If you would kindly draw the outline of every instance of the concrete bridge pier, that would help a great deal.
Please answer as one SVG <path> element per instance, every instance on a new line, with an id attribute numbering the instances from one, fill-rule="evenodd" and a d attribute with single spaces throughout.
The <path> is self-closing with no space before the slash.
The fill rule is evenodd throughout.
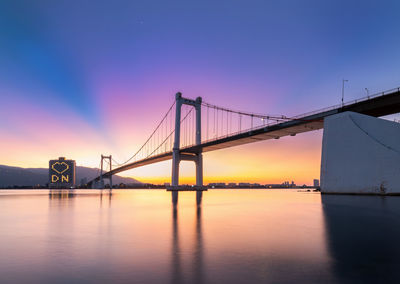
<path id="1" fill-rule="evenodd" d="M 197 155 L 196 153 L 196 186 L 200 186 L 199 187 L 203 186 L 203 164 L 202 153 L 198 153 Z"/>

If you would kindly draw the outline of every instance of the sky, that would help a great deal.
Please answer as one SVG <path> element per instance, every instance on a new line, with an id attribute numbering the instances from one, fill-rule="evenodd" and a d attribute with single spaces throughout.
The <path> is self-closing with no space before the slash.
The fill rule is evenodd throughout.
<path id="1" fill-rule="evenodd" d="M 74 160 L 81 166 L 98 167 L 101 154 L 112 154 L 116 160 L 122 161 L 131 156 L 149 136 L 170 106 L 177 91 L 190 98 L 202 97 L 204 101 L 217 105 L 250 112 L 294 115 L 337 104 L 341 101 L 342 79 L 348 80 L 345 86 L 345 100 L 351 100 L 371 94 L 400 86 L 400 17 L 400 1 L 311 1 L 254 1 L 250 0 L 208 1 L 67 1 L 39 0 L 35 1 L 1 0 L 0 6 L 0 164 L 24 167 L 48 167 L 48 160 L 63 156 Z M 322 130 L 315 132 L 221 150 L 204 154 L 204 182 L 248 182 L 275 183 L 294 180 L 298 184 L 311 184 L 313 178 L 319 178 Z M 122 173 L 145 182 L 163 183 L 170 182 L 171 160 Z M 194 182 L 194 164 L 184 161 L 181 166 L 181 183 Z"/>

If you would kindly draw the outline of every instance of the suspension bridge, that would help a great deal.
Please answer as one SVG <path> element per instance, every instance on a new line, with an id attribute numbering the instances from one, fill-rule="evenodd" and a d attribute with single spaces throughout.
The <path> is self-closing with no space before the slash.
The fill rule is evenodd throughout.
<path id="1" fill-rule="evenodd" d="M 230 147 L 272 139 L 278 139 L 285 136 L 294 136 L 301 133 L 317 130 L 323 128 L 324 118 L 341 112 L 350 111 L 377 117 L 388 115 L 400 112 L 400 87 L 390 90 L 319 110 L 291 117 L 280 115 L 269 115 L 245 112 L 218 106 L 205 102 L 199 97 L 194 100 L 183 97 L 181 93 L 177 93 L 175 100 L 152 133 L 144 143 L 130 158 L 123 162 L 116 161 L 111 155 L 107 156 L 101 155 L 101 167 L 99 175 L 88 183 L 87 187 L 95 187 L 99 182 L 102 187 L 105 179 L 109 179 L 110 188 L 112 188 L 112 175 L 135 168 L 167 160 L 172 160 L 172 177 L 170 190 L 178 190 L 185 189 L 179 186 L 179 163 L 183 160 L 193 161 L 196 166 L 196 185 L 190 188 L 194 190 L 205 190 L 203 183 L 203 158 L 202 153 Z M 107 172 L 103 165 L 107 167 Z"/>

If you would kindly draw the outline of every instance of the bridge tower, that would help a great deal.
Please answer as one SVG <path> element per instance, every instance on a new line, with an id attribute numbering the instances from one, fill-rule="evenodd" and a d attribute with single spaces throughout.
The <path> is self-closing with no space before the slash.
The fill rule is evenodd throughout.
<path id="1" fill-rule="evenodd" d="M 104 183 L 103 178 L 104 180 L 103 173 L 103 162 L 104 160 L 108 161 L 109 166 L 109 170 L 111 173 L 112 167 L 112 155 L 107 156 L 103 155 L 101 155 L 101 162 L 100 179 L 100 188 L 103 189 L 104 189 Z M 109 183 L 110 191 L 112 188 L 112 174 L 105 178 L 109 179 Z"/>
<path id="2" fill-rule="evenodd" d="M 201 112 L 202 98 L 198 97 L 194 100 L 189 99 L 182 97 L 182 95 L 179 91 L 176 95 L 176 105 L 175 128 L 175 132 L 173 148 L 172 169 L 172 183 L 171 190 L 179 190 L 179 165 L 182 160 L 186 160 L 195 162 L 196 168 L 196 186 L 192 189 L 197 190 L 203 190 L 207 189 L 203 185 L 203 163 L 202 150 L 199 146 L 195 152 L 187 153 L 182 152 L 180 148 L 181 124 L 181 111 L 182 105 L 189 105 L 194 107 L 196 112 L 196 130 L 195 141 L 196 145 L 201 145 Z"/>

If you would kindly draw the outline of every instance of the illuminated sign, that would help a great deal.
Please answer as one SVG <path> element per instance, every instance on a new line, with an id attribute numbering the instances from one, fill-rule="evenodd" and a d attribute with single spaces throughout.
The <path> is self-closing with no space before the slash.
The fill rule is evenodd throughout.
<path id="1" fill-rule="evenodd" d="M 66 160 L 62 156 L 57 160 L 50 160 L 49 165 L 49 186 L 52 188 L 56 187 L 57 188 L 67 188 L 75 186 L 75 161 L 71 160 Z"/>

